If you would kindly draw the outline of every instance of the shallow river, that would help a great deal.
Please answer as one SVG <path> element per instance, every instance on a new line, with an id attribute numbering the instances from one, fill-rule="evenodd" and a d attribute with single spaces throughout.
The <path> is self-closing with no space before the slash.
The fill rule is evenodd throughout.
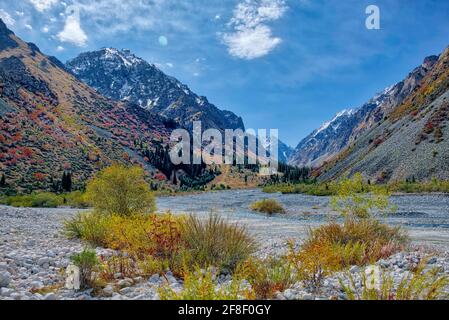
<path id="1" fill-rule="evenodd" d="M 263 243 L 267 245 L 274 245 L 292 238 L 303 238 L 309 229 L 327 221 L 334 214 L 329 207 L 329 198 L 299 195 L 266 194 L 259 190 L 233 190 L 210 193 L 171 197 L 163 197 L 158 199 L 158 208 L 162 211 L 170 210 L 174 213 L 194 213 L 200 215 L 207 215 L 213 212 L 221 215 L 233 222 L 238 222 L 247 226 L 248 230 L 254 234 Z M 416 244 L 434 244 L 449 251 L 449 195 L 401 195 L 392 197 L 391 202 L 396 208 L 396 212 L 392 215 L 380 218 L 392 225 L 400 225 L 407 229 Z M 287 214 L 282 216 L 274 216 L 270 217 L 251 212 L 249 205 L 253 202 L 265 198 L 273 198 L 282 203 L 287 210 Z"/>

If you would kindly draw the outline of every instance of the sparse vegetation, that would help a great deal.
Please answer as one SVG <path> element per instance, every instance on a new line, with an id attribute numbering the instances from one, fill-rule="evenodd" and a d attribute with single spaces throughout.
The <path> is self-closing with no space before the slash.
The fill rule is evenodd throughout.
<path id="1" fill-rule="evenodd" d="M 92 288 L 95 286 L 95 282 L 94 273 L 99 265 L 98 259 L 94 250 L 86 249 L 84 251 L 71 257 L 71 260 L 75 266 L 77 266 L 80 270 L 80 288 L 83 289 Z"/>
<path id="2" fill-rule="evenodd" d="M 418 182 L 413 177 L 401 182 L 392 182 L 388 184 L 374 184 L 363 181 L 359 193 L 369 193 L 373 191 L 388 193 L 435 193 L 439 192 L 444 193 L 449 193 L 449 181 L 433 179 L 429 181 L 424 181 Z M 278 184 L 268 185 L 263 188 L 263 192 L 270 193 L 297 194 L 304 194 L 316 196 L 334 196 L 338 194 L 339 190 L 339 186 L 338 182 L 331 182 L 327 183 L 312 183 L 290 184 Z"/>
<path id="3" fill-rule="evenodd" d="M 279 214 L 285 213 L 285 209 L 284 208 L 279 202 L 274 199 L 263 199 L 252 204 L 250 208 L 254 211 L 256 211 L 262 213 L 270 214 L 281 213 Z"/>
<path id="4" fill-rule="evenodd" d="M 168 286 L 162 287 L 159 291 L 160 298 L 163 300 L 234 300 L 253 299 L 254 297 L 251 289 L 247 287 L 238 279 L 233 279 L 231 283 L 222 285 L 217 289 L 218 284 L 216 274 L 209 269 L 207 270 L 195 269 L 197 270 L 185 274 L 184 279 L 184 287 L 181 292 L 177 292 Z"/>
<path id="5" fill-rule="evenodd" d="M 236 272 L 240 278 L 245 279 L 249 281 L 253 290 L 256 299 L 274 299 L 276 292 L 281 292 L 287 289 L 297 281 L 297 277 L 295 273 L 292 264 L 285 258 L 269 258 L 266 260 L 255 259 L 251 258 L 241 264 Z"/>
<path id="6" fill-rule="evenodd" d="M 384 272 L 377 274 L 370 273 L 368 275 L 364 272 L 360 274 L 362 281 L 362 287 L 357 287 L 353 276 L 348 274 L 349 285 L 340 279 L 340 283 L 349 300 L 436 300 L 448 298 L 448 295 L 445 291 L 449 284 L 449 279 L 447 275 L 439 275 L 439 270 L 434 268 L 433 270 L 425 271 L 425 262 L 420 264 L 414 272 L 408 273 L 401 279 L 399 283 L 396 284 L 391 274 Z"/>
<path id="7" fill-rule="evenodd" d="M 398 228 L 392 228 L 381 223 L 373 218 L 373 209 L 384 210 L 389 208 L 387 195 L 381 192 L 368 194 L 360 192 L 361 185 L 361 176 L 357 175 L 352 179 L 348 179 L 340 182 L 337 195 L 331 201 L 336 209 L 345 219 L 343 225 L 333 222 L 310 231 L 309 236 L 299 251 L 295 251 L 292 245 L 288 258 L 296 269 L 299 277 L 311 287 L 318 288 L 325 276 L 335 271 L 343 270 L 353 265 L 364 265 L 375 262 L 382 258 L 385 258 L 403 249 L 409 238 Z"/>

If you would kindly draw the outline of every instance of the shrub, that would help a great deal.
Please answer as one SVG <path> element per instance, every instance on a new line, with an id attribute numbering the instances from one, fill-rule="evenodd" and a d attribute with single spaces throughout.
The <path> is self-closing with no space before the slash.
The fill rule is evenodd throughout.
<path id="1" fill-rule="evenodd" d="M 93 246 L 107 246 L 107 235 L 109 231 L 109 225 L 108 218 L 97 213 L 79 213 L 73 218 L 64 222 L 64 231 L 66 236 L 71 239 L 78 238 L 83 240 Z"/>
<path id="2" fill-rule="evenodd" d="M 93 274 L 99 264 L 96 254 L 94 250 L 85 249 L 82 253 L 76 254 L 71 257 L 71 260 L 75 266 L 77 266 L 80 270 L 80 285 L 81 289 L 85 289 L 94 287 L 95 283 L 95 278 L 94 280 Z"/>
<path id="3" fill-rule="evenodd" d="M 297 278 L 293 271 L 295 270 L 286 258 L 270 258 L 266 260 L 252 259 L 247 260 L 237 268 L 236 274 L 241 278 L 249 281 L 254 292 L 256 299 L 273 299 L 277 291 L 283 292 L 294 284 Z"/>
<path id="4" fill-rule="evenodd" d="M 283 207 L 280 203 L 273 199 L 265 199 L 256 202 L 251 205 L 251 209 L 255 211 L 268 214 L 281 213 L 285 213 L 285 209 Z"/>
<path id="5" fill-rule="evenodd" d="M 374 211 L 386 212 L 390 209 L 389 204 L 389 195 L 385 188 L 375 187 L 370 188 L 370 193 L 365 192 L 367 191 L 361 174 L 357 173 L 352 179 L 346 179 L 339 182 L 336 194 L 331 200 L 331 206 L 344 217 L 364 219 L 372 217 Z"/>
<path id="6" fill-rule="evenodd" d="M 251 289 L 243 285 L 243 282 L 238 279 L 233 279 L 230 284 L 219 285 L 214 273 L 210 270 L 203 271 L 205 270 L 196 269 L 195 271 L 186 273 L 184 279 L 184 287 L 182 291 L 177 292 L 168 286 L 165 286 L 159 289 L 159 295 L 162 300 L 231 300 L 253 299 L 253 295 Z"/>
<path id="7" fill-rule="evenodd" d="M 300 279 L 309 286 L 316 289 L 320 287 L 322 280 L 328 275 L 333 272 L 342 270 L 353 265 L 363 266 L 369 263 L 374 263 L 382 258 L 386 258 L 397 252 L 403 250 L 408 241 L 407 236 L 398 228 L 393 228 L 383 224 L 376 220 L 370 219 L 364 219 L 360 220 L 352 219 L 347 219 L 342 225 L 334 222 L 320 227 L 311 231 L 307 239 L 299 251 L 294 250 L 293 246 L 291 246 L 288 258 L 294 267 Z"/>
<path id="8" fill-rule="evenodd" d="M 120 253 L 107 258 L 100 257 L 101 270 L 100 275 L 102 279 L 108 282 L 115 280 L 115 275 L 119 273 L 126 278 L 134 278 L 139 271 L 139 269 L 135 261 L 130 257 L 126 255 Z"/>
<path id="9" fill-rule="evenodd" d="M 439 270 L 436 268 L 425 272 L 425 262 L 420 264 L 416 270 L 412 273 L 407 273 L 396 285 L 392 275 L 385 272 L 378 275 L 372 274 L 367 275 L 364 271 L 361 275 L 362 287 L 356 286 L 353 275 L 348 274 L 349 284 L 345 284 L 340 278 L 340 283 L 342 288 L 349 300 L 436 300 L 448 298 L 447 290 L 449 285 L 449 277 L 446 275 L 439 275 Z M 379 277 L 379 279 L 369 279 L 373 277 Z"/>
<path id="10" fill-rule="evenodd" d="M 333 261 L 334 268 L 341 269 L 353 265 L 361 265 L 374 262 L 387 257 L 394 253 L 402 250 L 408 242 L 408 238 L 400 228 L 393 228 L 372 219 L 354 220 L 356 219 L 347 219 L 342 225 L 334 222 L 320 227 L 311 231 L 308 238 L 301 249 L 309 252 L 317 244 L 322 247 L 329 246 L 336 257 Z"/>
<path id="11" fill-rule="evenodd" d="M 115 215 L 108 218 L 108 224 L 107 247 L 126 252 L 140 259 L 150 256 L 160 259 L 169 259 L 183 249 L 183 244 L 181 236 L 181 225 L 184 221 L 184 217 L 176 217 L 168 213 L 161 215 L 135 215 L 127 217 Z"/>
<path id="12" fill-rule="evenodd" d="M 86 198 L 94 207 L 97 212 L 108 214 L 116 214 L 125 216 L 138 213 L 148 213 L 156 211 L 154 195 L 151 192 L 149 186 L 144 179 L 144 172 L 142 168 L 138 167 L 127 167 L 117 164 L 103 170 L 92 180 L 88 183 L 86 191 Z"/>
<path id="13" fill-rule="evenodd" d="M 195 216 L 191 215 L 186 220 L 182 230 L 182 238 L 185 243 L 189 256 L 194 264 L 204 267 L 213 266 L 230 271 L 234 270 L 238 264 L 248 259 L 250 255 L 254 253 L 256 246 L 254 241 L 245 228 L 227 223 L 221 218 L 216 215 L 210 215 L 208 219 L 202 220 Z"/>

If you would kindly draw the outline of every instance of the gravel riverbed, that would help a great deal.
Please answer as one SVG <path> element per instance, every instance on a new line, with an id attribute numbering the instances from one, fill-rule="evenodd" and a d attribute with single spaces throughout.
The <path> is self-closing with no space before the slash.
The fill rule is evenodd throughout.
<path id="1" fill-rule="evenodd" d="M 0 206 L 0 300 L 81 300 L 102 299 L 125 300 L 147 300 L 158 299 L 157 288 L 167 283 L 173 288 L 180 291 L 183 282 L 169 274 L 162 278 L 156 274 L 148 279 L 139 278 L 124 279 L 120 276 L 103 290 L 101 298 L 94 297 L 91 292 L 76 292 L 62 288 L 65 278 L 64 271 L 70 260 L 70 256 L 83 250 L 82 242 L 65 239 L 61 233 L 64 220 L 74 216 L 79 210 L 66 208 L 50 209 L 16 208 Z M 449 274 L 449 238 L 440 218 L 432 218 L 439 226 L 426 227 L 422 225 L 425 221 L 421 215 L 419 225 L 410 226 L 406 220 L 401 220 L 404 227 L 408 229 L 414 241 L 414 249 L 410 252 L 400 253 L 384 261 L 379 261 L 378 265 L 392 273 L 393 278 L 398 281 L 411 270 L 416 263 L 425 257 L 430 257 L 428 268 L 438 267 L 441 274 Z M 257 256 L 264 257 L 279 254 L 286 247 L 286 243 L 291 237 L 301 238 L 310 226 L 314 226 L 326 220 L 319 217 L 312 219 L 299 217 L 299 211 L 282 218 L 276 217 L 270 218 L 249 213 L 247 209 L 234 211 L 227 210 L 228 202 L 223 202 L 223 196 L 221 201 L 227 205 L 220 213 L 229 219 L 246 225 L 248 229 L 258 240 L 261 245 Z M 326 279 L 321 292 L 312 292 L 299 283 L 277 296 L 278 299 L 345 299 L 339 284 L 340 275 L 335 275 Z M 189 212 L 190 208 L 185 206 L 191 204 L 194 208 L 199 205 L 198 201 L 178 197 L 158 199 L 158 206 L 161 210 L 172 209 L 173 212 Z M 98 248 L 97 253 L 104 256 L 113 255 L 112 251 Z M 250 192 L 243 197 L 246 203 L 251 203 L 251 197 L 256 195 Z M 356 266 L 350 269 L 357 279 L 360 270 Z M 202 210 L 198 210 L 199 214 L 211 211 L 206 205 Z M 324 203 L 317 203 L 314 208 L 324 208 Z M 229 197 L 233 193 L 227 193 L 224 197 Z M 205 197 L 215 197 L 218 195 L 209 195 Z"/>

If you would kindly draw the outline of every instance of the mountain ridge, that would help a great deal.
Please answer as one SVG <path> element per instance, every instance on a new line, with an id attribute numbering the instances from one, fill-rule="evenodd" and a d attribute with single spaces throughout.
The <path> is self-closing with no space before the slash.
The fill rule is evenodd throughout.
<path id="1" fill-rule="evenodd" d="M 398 106 L 415 90 L 420 86 L 420 83 L 425 76 L 432 68 L 438 59 L 438 56 L 430 56 L 425 58 L 423 63 L 407 75 L 405 79 L 389 87 L 378 93 L 361 107 L 354 109 L 350 109 L 350 113 L 343 111 L 339 113 L 330 121 L 324 123 L 321 128 L 314 131 L 300 142 L 289 159 L 289 163 L 293 165 L 304 166 L 319 167 L 340 153 L 365 132 L 371 129 L 379 123 L 391 112 Z"/>
<path id="2" fill-rule="evenodd" d="M 203 128 L 216 128 L 221 130 L 230 129 L 244 129 L 244 124 L 242 118 L 227 110 L 221 110 L 209 102 L 206 97 L 195 94 L 187 85 L 183 84 L 175 78 L 167 75 L 154 65 L 135 55 L 126 49 L 120 50 L 113 48 L 104 48 L 100 50 L 83 53 L 67 62 L 66 67 L 81 80 L 105 96 L 118 101 L 128 101 L 143 108 L 177 122 L 183 127 L 191 129 L 193 121 L 202 121 Z"/>

